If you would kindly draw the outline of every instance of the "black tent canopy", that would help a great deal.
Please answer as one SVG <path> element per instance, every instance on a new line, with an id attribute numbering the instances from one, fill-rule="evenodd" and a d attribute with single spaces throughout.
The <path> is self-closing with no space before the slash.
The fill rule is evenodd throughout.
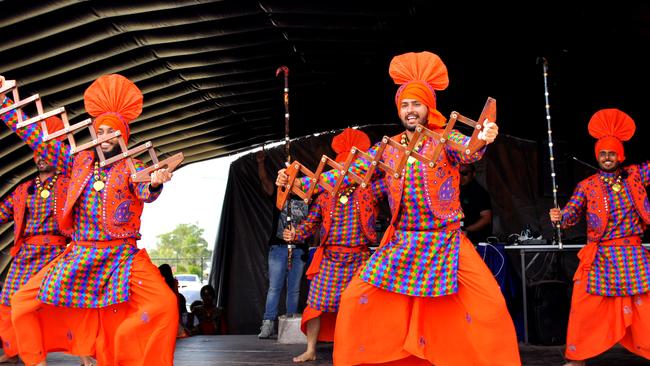
<path id="1" fill-rule="evenodd" d="M 391 57 L 402 52 L 428 50 L 440 55 L 449 69 L 451 86 L 438 95 L 439 108 L 446 116 L 453 110 L 476 117 L 488 96 L 498 99 L 500 132 L 541 142 L 546 136 L 540 56 L 549 60 L 554 131 L 558 140 L 572 141 L 565 154 L 590 160 L 593 152 L 584 126 L 590 115 L 601 107 L 619 107 L 638 121 L 637 136 L 629 145 L 631 159 L 641 154 L 641 138 L 649 130 L 640 122 L 646 119 L 648 72 L 643 62 L 650 36 L 650 6 L 646 4 L 543 4 L 538 7 L 409 0 L 385 3 L 373 1 L 339 1 L 315 2 L 271 0 L 97 1 L 45 0 L 0 2 L 0 74 L 19 81 L 22 97 L 39 92 L 48 110 L 63 105 L 74 123 L 86 118 L 82 97 L 85 89 L 97 76 L 117 72 L 133 80 L 144 91 L 144 113 L 132 123 L 131 146 L 151 140 L 162 158 L 183 151 L 188 163 L 224 156 L 283 137 L 282 81 L 274 75 L 278 66 L 287 65 L 290 70 L 292 138 L 353 125 L 393 123 L 396 119 L 393 98 L 395 87 L 386 72 Z M 34 172 L 31 151 L 4 127 L 0 131 L 0 195 L 4 196 Z M 0 229 L 0 248 L 6 248 L 13 239 L 9 224 Z"/>

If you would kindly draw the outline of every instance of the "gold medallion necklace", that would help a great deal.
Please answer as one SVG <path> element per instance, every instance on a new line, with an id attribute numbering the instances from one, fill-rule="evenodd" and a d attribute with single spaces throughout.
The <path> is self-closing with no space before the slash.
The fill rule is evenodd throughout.
<path id="1" fill-rule="evenodd" d="M 339 202 L 343 204 L 346 204 L 349 200 L 349 196 L 353 193 L 357 186 L 355 185 L 348 188 L 339 194 Z"/>
<path id="2" fill-rule="evenodd" d="M 104 173 L 99 171 L 99 166 L 98 162 L 95 162 L 94 167 L 93 177 L 94 181 L 93 185 L 93 189 L 98 192 L 102 191 L 105 187 L 104 176 L 103 177 Z"/>
<path id="3" fill-rule="evenodd" d="M 622 178 L 620 174 L 616 177 L 606 177 L 602 175 L 600 177 L 602 181 L 610 186 L 613 191 L 617 193 L 621 191 L 622 189 Z"/>
<path id="4" fill-rule="evenodd" d="M 51 194 L 51 190 L 55 183 L 59 175 L 55 174 L 49 182 L 44 186 L 41 181 L 39 176 L 36 176 L 35 181 L 36 187 L 40 197 L 44 199 L 47 199 Z"/>

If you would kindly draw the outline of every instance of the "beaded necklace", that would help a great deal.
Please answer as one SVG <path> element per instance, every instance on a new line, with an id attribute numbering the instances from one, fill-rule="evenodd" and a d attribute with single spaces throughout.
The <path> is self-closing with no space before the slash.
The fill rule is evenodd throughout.
<path id="1" fill-rule="evenodd" d="M 44 199 L 47 199 L 51 194 L 51 190 L 55 183 L 58 177 L 58 174 L 55 174 L 52 178 L 47 184 L 43 185 L 38 175 L 36 176 L 35 181 L 36 187 L 40 197 Z"/>
<path id="2" fill-rule="evenodd" d="M 400 140 L 400 144 L 405 147 L 407 147 L 410 141 L 410 140 L 406 134 L 407 133 L 403 133 L 401 136 Z M 424 141 L 424 139 L 420 139 L 413 150 L 415 152 L 419 153 L 421 148 L 422 148 Z M 408 164 L 413 164 L 416 160 L 416 158 L 409 156 L 408 160 Z"/>
<path id="3" fill-rule="evenodd" d="M 354 185 L 349 187 L 340 193 L 339 194 L 339 202 L 343 204 L 346 204 L 349 200 L 349 198 L 356 189 L 358 185 Z"/>
<path id="4" fill-rule="evenodd" d="M 98 192 L 104 189 L 105 188 L 105 184 L 106 174 L 104 171 L 100 171 L 99 168 L 99 163 L 95 162 L 94 166 L 93 177 L 94 181 L 93 185 L 93 189 Z"/>
<path id="5" fill-rule="evenodd" d="M 620 174 L 616 177 L 608 177 L 601 175 L 600 174 L 600 179 L 605 183 L 609 185 L 613 191 L 617 193 L 621 191 L 622 189 L 622 178 Z"/>

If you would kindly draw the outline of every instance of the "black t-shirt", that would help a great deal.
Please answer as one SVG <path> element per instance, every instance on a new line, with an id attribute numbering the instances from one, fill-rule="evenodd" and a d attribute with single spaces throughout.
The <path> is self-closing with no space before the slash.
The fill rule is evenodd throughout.
<path id="1" fill-rule="evenodd" d="M 491 202 L 489 194 L 476 180 L 473 180 L 464 186 L 460 185 L 460 195 L 461 207 L 465 217 L 463 220 L 463 228 L 471 225 L 480 219 L 480 211 L 491 210 Z M 476 232 L 468 232 L 467 236 L 473 243 L 486 241 L 486 238 L 492 234 L 492 225 L 490 224 L 485 228 Z"/>
<path id="2" fill-rule="evenodd" d="M 287 245 L 288 243 L 282 239 L 282 234 L 287 225 L 287 207 L 286 203 L 284 209 L 281 211 L 274 208 L 273 215 L 273 224 L 268 243 L 270 245 Z M 294 227 L 300 224 L 308 215 L 308 206 L 303 200 L 295 199 L 289 199 L 287 202 L 291 204 L 292 218 L 291 222 Z M 305 250 L 307 249 L 307 244 L 303 242 L 294 242 L 292 243 Z"/>

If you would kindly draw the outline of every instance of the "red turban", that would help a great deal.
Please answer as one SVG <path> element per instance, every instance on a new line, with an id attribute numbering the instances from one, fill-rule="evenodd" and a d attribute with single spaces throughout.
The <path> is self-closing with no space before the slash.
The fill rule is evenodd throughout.
<path id="1" fill-rule="evenodd" d="M 369 150 L 370 145 L 370 141 L 367 135 L 362 131 L 350 128 L 346 128 L 339 134 L 334 137 L 331 144 L 332 147 L 337 154 L 336 159 L 337 162 L 344 162 L 353 146 L 363 151 Z"/>
<path id="2" fill-rule="evenodd" d="M 401 85 L 396 94 L 395 99 L 398 110 L 403 99 L 414 99 L 420 101 L 428 107 L 428 128 L 440 128 L 444 126 L 446 122 L 446 118 L 436 109 L 436 103 L 435 90 L 443 90 L 447 88 L 449 82 L 447 69 L 440 57 L 430 52 L 425 52 L 416 53 L 408 53 L 396 56 L 392 60 L 389 67 L 389 73 L 395 83 Z"/>
<path id="3" fill-rule="evenodd" d="M 93 126 L 97 131 L 100 125 L 106 125 L 121 132 L 127 143 L 130 135 L 129 123 L 140 115 L 142 111 L 143 101 L 143 96 L 141 92 L 134 83 L 123 76 L 116 74 L 102 76 L 93 82 L 87 89 L 84 94 L 84 101 L 87 112 L 94 117 Z"/>
<path id="4" fill-rule="evenodd" d="M 588 125 L 588 130 L 590 135 L 598 139 L 595 146 L 595 154 L 597 159 L 600 151 L 604 150 L 615 151 L 620 162 L 625 160 L 624 150 L 622 142 L 627 141 L 634 135 L 635 129 L 635 124 L 632 118 L 625 113 L 617 109 L 602 109 L 595 113 L 591 118 Z"/>

